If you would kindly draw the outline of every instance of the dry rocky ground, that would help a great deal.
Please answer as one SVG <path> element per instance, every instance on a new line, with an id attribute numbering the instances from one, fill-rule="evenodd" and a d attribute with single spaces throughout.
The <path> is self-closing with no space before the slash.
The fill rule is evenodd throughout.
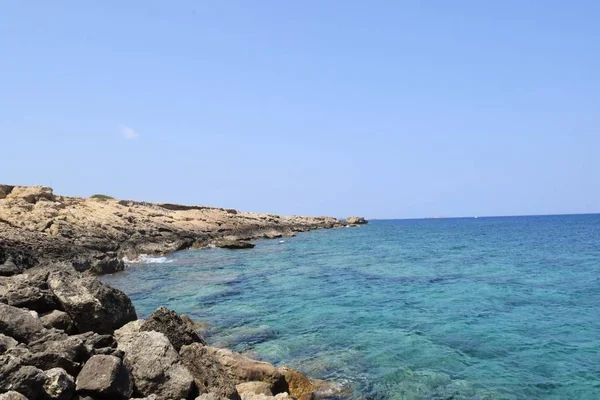
<path id="1" fill-rule="evenodd" d="M 164 254 L 180 249 L 213 245 L 228 248 L 253 247 L 247 240 L 288 236 L 300 231 L 343 226 L 346 222 L 328 217 L 283 217 L 216 208 L 122 201 L 103 197 L 84 199 L 54 195 L 50 188 L 0 185 L 0 400 L 55 400 L 152 399 L 241 400 L 340 398 L 348 395 L 340 385 L 308 378 L 297 371 L 254 360 L 228 350 L 207 345 L 189 318 L 160 306 L 147 320 L 139 320 L 130 299 L 123 293 L 102 283 L 93 275 L 122 270 L 124 256 L 132 260 L 142 254 Z M 360 218 L 348 218 L 349 223 L 358 224 L 367 222 Z"/>

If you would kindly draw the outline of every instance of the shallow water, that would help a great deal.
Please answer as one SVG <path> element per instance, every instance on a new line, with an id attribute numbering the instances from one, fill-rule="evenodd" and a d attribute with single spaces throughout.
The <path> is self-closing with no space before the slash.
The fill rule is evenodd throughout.
<path id="1" fill-rule="evenodd" d="M 274 363 L 292 366 L 312 376 L 347 382 L 354 390 L 353 398 L 387 399 L 600 399 L 600 215 L 563 216 L 375 221 L 366 226 L 303 233 L 292 239 L 259 241 L 255 249 L 234 251 L 219 249 L 181 251 L 168 257 L 169 263 L 139 264 L 103 280 L 129 294 L 142 318 L 162 304 L 210 324 L 206 336 L 211 343 L 230 346 Z"/>

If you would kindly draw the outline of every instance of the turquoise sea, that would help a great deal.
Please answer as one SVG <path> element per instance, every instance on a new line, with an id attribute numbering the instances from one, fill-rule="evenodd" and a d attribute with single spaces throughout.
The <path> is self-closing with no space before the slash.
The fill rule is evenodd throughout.
<path id="1" fill-rule="evenodd" d="M 374 221 L 363 227 L 304 232 L 293 238 L 258 241 L 255 249 L 234 251 L 219 249 L 181 251 L 151 263 L 134 265 L 124 272 L 102 278 L 130 295 L 141 317 L 145 317 L 161 304 L 209 324 L 206 336 L 210 343 L 227 346 L 277 364 L 288 365 L 313 376 L 345 382 L 353 388 L 352 398 L 380 399 L 600 399 L 600 215 L 508 217 Z"/>

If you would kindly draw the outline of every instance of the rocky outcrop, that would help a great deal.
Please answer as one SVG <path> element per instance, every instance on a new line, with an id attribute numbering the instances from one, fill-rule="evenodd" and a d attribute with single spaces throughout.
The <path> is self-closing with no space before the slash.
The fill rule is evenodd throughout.
<path id="1" fill-rule="evenodd" d="M 118 200 L 103 196 L 85 199 L 55 195 L 51 188 L 38 186 L 20 186 L 0 185 L 0 276 L 9 276 L 17 274 L 42 262 L 61 262 L 74 266 L 77 270 L 100 274 L 117 272 L 124 268 L 123 257 L 133 261 L 143 254 L 160 255 L 202 244 L 231 249 L 242 249 L 255 247 L 248 241 L 253 239 L 292 236 L 297 232 L 344 225 L 342 221 L 329 217 L 304 217 L 240 212 L 236 210 L 202 206 L 190 206 Z M 237 236 L 238 240 L 220 239 Z"/>
<path id="2" fill-rule="evenodd" d="M 361 217 L 352 216 L 346 218 L 346 223 L 350 225 L 354 225 L 367 224 L 368 222 L 365 218 Z"/>

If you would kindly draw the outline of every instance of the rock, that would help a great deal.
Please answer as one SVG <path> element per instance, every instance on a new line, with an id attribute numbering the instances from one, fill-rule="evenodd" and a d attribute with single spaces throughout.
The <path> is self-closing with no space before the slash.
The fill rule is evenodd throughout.
<path id="1" fill-rule="evenodd" d="M 114 336 L 117 341 L 122 337 L 128 335 L 136 333 L 139 333 L 141 327 L 145 321 L 143 319 L 139 319 L 134 321 L 129 322 L 114 332 Z"/>
<path id="2" fill-rule="evenodd" d="M 51 201 L 55 199 L 53 193 L 52 189 L 48 187 L 38 186 L 16 186 L 4 197 L 7 199 L 21 199 L 29 203 L 34 204 L 41 200 L 46 200 Z"/>
<path id="3" fill-rule="evenodd" d="M 155 394 L 161 399 L 176 399 L 187 398 L 193 388 L 193 378 L 189 371 L 180 363 L 179 356 L 165 335 L 158 332 L 150 331 L 121 335 L 118 339 L 118 349 L 124 351 L 124 361 L 131 369 L 136 392 L 144 396 Z"/>
<path id="4" fill-rule="evenodd" d="M 269 383 L 272 393 L 280 393 L 288 391 L 288 386 L 282 373 L 277 370 L 274 366 L 268 363 L 254 360 L 237 353 L 235 353 L 228 349 L 222 349 L 206 346 L 207 353 L 214 355 L 219 362 L 224 366 L 230 378 L 236 385 L 245 382 L 259 381 Z"/>
<path id="5" fill-rule="evenodd" d="M 18 267 L 13 261 L 9 260 L 0 265 L 0 276 L 11 276 L 22 273 L 23 272 L 22 268 Z"/>
<path id="6" fill-rule="evenodd" d="M 5 295 L 6 303 L 13 306 L 27 309 L 42 313 L 50 311 L 59 308 L 61 308 L 51 291 L 47 289 L 41 289 L 35 286 L 24 286 L 18 287 L 15 285 L 10 285 L 8 291 Z"/>
<path id="7" fill-rule="evenodd" d="M 154 311 L 140 327 L 140 331 L 156 331 L 164 334 L 169 340 L 175 349 L 179 351 L 183 345 L 188 345 L 194 343 L 201 343 L 206 345 L 206 343 L 196 332 L 193 326 L 183 319 L 175 312 L 163 306 Z"/>
<path id="8" fill-rule="evenodd" d="M 283 234 L 281 232 L 277 231 L 269 231 L 265 233 L 264 233 L 263 237 L 267 239 L 272 239 L 279 238 L 283 237 Z"/>
<path id="9" fill-rule="evenodd" d="M 254 244 L 249 242 L 240 240 L 224 239 L 219 239 L 215 241 L 215 246 L 220 248 L 231 249 L 245 249 L 254 248 L 255 246 Z"/>
<path id="10" fill-rule="evenodd" d="M 41 334 L 44 328 L 40 320 L 32 316 L 28 311 L 8 305 L 0 303 L 0 333 L 11 337 L 20 342 L 27 343 L 33 340 Z"/>
<path id="11" fill-rule="evenodd" d="M 43 386 L 47 378 L 40 369 L 26 365 L 22 365 L 20 359 L 11 355 L 2 355 L 0 358 L 0 392 L 12 390 L 16 391 L 24 395 L 30 400 L 40 399 L 44 393 Z"/>
<path id="12" fill-rule="evenodd" d="M 247 392 L 242 395 L 242 400 L 273 400 L 271 399 L 280 400 L 293 400 L 294 398 L 289 396 L 287 393 L 281 393 L 274 396 L 273 395 L 257 394 L 251 392 Z"/>
<path id="13" fill-rule="evenodd" d="M 229 377 L 226 370 L 214 356 L 207 351 L 206 347 L 197 342 L 192 344 L 183 346 L 180 353 L 182 364 L 189 370 L 200 393 L 214 393 L 222 397 L 233 400 L 239 400 L 240 398 L 234 383 Z"/>
<path id="14" fill-rule="evenodd" d="M 63 368 L 53 368 L 44 372 L 47 378 L 47 379 L 43 386 L 45 393 L 49 399 L 62 400 L 66 400 L 71 399 L 75 391 L 75 384 L 72 376 L 70 376 Z"/>
<path id="15" fill-rule="evenodd" d="M 361 217 L 358 217 L 352 216 L 347 218 L 346 219 L 346 223 L 352 225 L 367 224 L 368 222 L 365 218 Z"/>
<path id="16" fill-rule="evenodd" d="M 315 390 L 311 382 L 306 376 L 295 370 L 287 367 L 282 367 L 277 370 L 283 374 L 288 385 L 288 393 L 292 396 L 296 397 L 300 397 L 306 394 L 310 394 Z"/>
<path id="17" fill-rule="evenodd" d="M 4 335 L 5 334 L 0 334 L 0 355 L 4 354 L 8 349 L 12 349 L 18 345 L 18 340 L 17 342 L 14 338 Z"/>
<path id="18" fill-rule="evenodd" d="M 236 385 L 237 391 L 242 395 L 249 392 L 256 394 L 262 394 L 270 396 L 274 395 L 273 394 L 269 384 L 264 382 L 246 382 Z"/>
<path id="19" fill-rule="evenodd" d="M 130 373 L 121 359 L 113 356 L 105 355 L 93 355 L 87 362 L 77 377 L 76 383 L 77 391 L 81 393 L 93 396 L 106 397 L 117 399 L 125 399 L 130 397 L 133 392 L 133 384 Z"/>
<path id="20" fill-rule="evenodd" d="M 85 342 L 79 336 L 68 336 L 64 333 L 50 332 L 48 335 L 36 341 L 30 343 L 29 348 L 31 351 L 29 355 L 23 357 L 23 362 L 29 365 L 32 365 L 44 370 L 48 370 L 54 368 L 61 368 L 65 370 L 70 374 L 74 376 L 78 374 L 84 362 L 89 358 L 90 354 L 89 350 L 85 347 Z"/>
<path id="21" fill-rule="evenodd" d="M 72 320 L 66 312 L 57 310 L 54 310 L 50 312 L 41 316 L 40 319 L 43 325 L 47 328 L 53 328 L 62 330 L 69 334 L 76 334 L 76 328 Z"/>
<path id="22" fill-rule="evenodd" d="M 195 400 L 227 400 L 227 398 L 221 396 L 215 393 L 205 393 L 195 398 Z"/>
<path id="23" fill-rule="evenodd" d="M 64 309 L 72 319 L 79 332 L 93 331 L 100 333 L 111 333 L 128 322 L 137 319 L 136 313 L 130 299 L 122 292 L 100 282 L 96 277 L 83 277 L 76 274 L 67 274 L 63 272 L 54 272 L 49 275 L 48 284 Z"/>
<path id="24" fill-rule="evenodd" d="M 25 396 L 18 392 L 12 390 L 5 393 L 1 394 L 0 395 L 0 400 L 29 400 Z"/>
<path id="25" fill-rule="evenodd" d="M 1 184 L 0 187 L 0 199 L 3 199 L 13 190 L 14 186 Z"/>

